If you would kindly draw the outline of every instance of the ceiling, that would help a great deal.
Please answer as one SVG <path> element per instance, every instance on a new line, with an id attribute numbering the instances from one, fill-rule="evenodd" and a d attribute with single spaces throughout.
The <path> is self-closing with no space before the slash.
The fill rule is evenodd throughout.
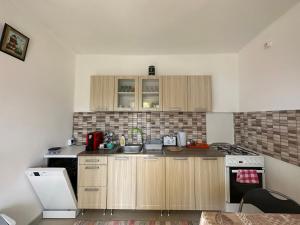
<path id="1" fill-rule="evenodd" d="M 238 52 L 241 48 L 267 26 L 294 5 L 300 0 L 41 0 L 12 0 L 18 5 L 40 20 L 59 40 L 79 54 L 184 54 Z"/>

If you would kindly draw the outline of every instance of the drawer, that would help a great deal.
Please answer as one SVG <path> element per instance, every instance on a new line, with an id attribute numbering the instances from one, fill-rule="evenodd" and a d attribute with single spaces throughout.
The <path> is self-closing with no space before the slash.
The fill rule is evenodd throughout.
<path id="1" fill-rule="evenodd" d="M 79 165 L 78 184 L 80 186 L 86 186 L 91 187 L 106 186 L 107 182 L 107 165 L 97 165 L 93 164 L 95 165 Z"/>
<path id="2" fill-rule="evenodd" d="M 107 157 L 105 156 L 80 156 L 79 159 L 79 164 L 107 164 Z"/>
<path id="3" fill-rule="evenodd" d="M 106 187 L 79 187 L 78 192 L 78 208 L 81 209 L 105 209 L 106 207 Z"/>

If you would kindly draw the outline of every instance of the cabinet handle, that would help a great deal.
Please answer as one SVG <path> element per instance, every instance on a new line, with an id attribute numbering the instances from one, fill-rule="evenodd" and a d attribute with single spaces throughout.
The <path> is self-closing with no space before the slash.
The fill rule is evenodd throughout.
<path id="1" fill-rule="evenodd" d="M 95 192 L 99 191 L 99 188 L 86 188 L 83 190 L 90 192 Z"/>
<path id="2" fill-rule="evenodd" d="M 85 169 L 99 169 L 99 166 L 86 166 Z"/>
<path id="3" fill-rule="evenodd" d="M 144 157 L 144 160 L 158 160 L 160 158 L 156 157 L 150 157 L 152 156 L 148 157 Z"/>
<path id="4" fill-rule="evenodd" d="M 201 158 L 204 160 L 217 160 L 217 158 Z"/>
<path id="5" fill-rule="evenodd" d="M 128 157 L 115 157 L 115 160 L 128 160 L 130 158 Z"/>
<path id="6" fill-rule="evenodd" d="M 186 157 L 178 157 L 174 158 L 174 160 L 188 160 L 188 158 Z"/>
<path id="7" fill-rule="evenodd" d="M 170 111 L 180 111 L 182 109 L 179 107 L 169 107 Z"/>
<path id="8" fill-rule="evenodd" d="M 101 160 L 97 159 L 87 159 L 84 161 L 89 162 L 99 162 Z"/>

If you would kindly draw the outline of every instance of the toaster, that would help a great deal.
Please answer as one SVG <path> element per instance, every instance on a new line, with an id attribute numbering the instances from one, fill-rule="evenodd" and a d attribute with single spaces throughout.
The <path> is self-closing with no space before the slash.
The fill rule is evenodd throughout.
<path id="1" fill-rule="evenodd" d="M 167 135 L 163 137 L 163 145 L 166 146 L 175 146 L 177 145 L 177 141 L 176 136 L 168 135 Z"/>

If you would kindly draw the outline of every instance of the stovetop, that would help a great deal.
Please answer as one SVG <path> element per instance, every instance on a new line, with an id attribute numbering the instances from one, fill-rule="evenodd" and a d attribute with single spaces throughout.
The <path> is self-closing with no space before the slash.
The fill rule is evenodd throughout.
<path id="1" fill-rule="evenodd" d="M 242 156 L 251 155 L 253 156 L 258 155 L 258 154 L 248 149 L 238 145 L 233 145 L 225 143 L 216 143 L 211 145 L 212 148 L 225 154 L 226 155 L 244 155 Z"/>

